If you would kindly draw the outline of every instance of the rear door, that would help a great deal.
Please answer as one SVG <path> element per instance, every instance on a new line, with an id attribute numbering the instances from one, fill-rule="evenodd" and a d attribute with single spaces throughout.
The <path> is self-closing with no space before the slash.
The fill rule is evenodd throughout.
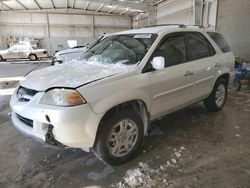
<path id="1" fill-rule="evenodd" d="M 227 42 L 223 36 L 219 33 L 215 32 L 207 32 L 207 33 L 211 38 L 217 45 L 220 49 L 222 53 L 219 54 L 220 58 L 220 64 L 219 64 L 216 66 L 218 71 L 224 67 L 228 67 L 230 71 L 233 75 L 230 76 L 233 76 L 234 74 L 234 66 L 235 58 Z"/>
<path id="2" fill-rule="evenodd" d="M 211 92 L 214 85 L 214 82 L 216 78 L 216 66 L 218 66 L 220 61 L 220 59 L 218 55 L 216 55 L 216 52 L 210 43 L 201 32 L 186 32 L 185 35 L 186 40 L 187 44 L 188 54 L 188 60 L 191 67 L 191 71 L 195 74 L 193 76 L 194 80 L 195 88 L 194 87 L 195 92 L 194 96 L 196 100 L 200 100 L 208 96 Z"/>
<path id="3" fill-rule="evenodd" d="M 27 45 L 20 45 L 19 48 L 18 54 L 18 58 L 22 58 L 20 59 L 24 58 L 28 58 L 29 55 L 31 51 L 30 47 Z"/>
<path id="4" fill-rule="evenodd" d="M 155 57 L 162 56 L 165 60 L 165 69 L 149 71 L 148 74 L 151 83 L 152 91 L 152 99 L 151 114 L 153 118 L 155 118 L 174 110 L 188 103 L 193 100 L 193 87 L 194 85 L 192 76 L 192 72 L 189 71 L 191 68 L 189 63 L 187 63 L 187 53 L 184 34 L 180 33 L 167 35 L 156 49 L 148 63 L 149 66 L 154 56 Z"/>

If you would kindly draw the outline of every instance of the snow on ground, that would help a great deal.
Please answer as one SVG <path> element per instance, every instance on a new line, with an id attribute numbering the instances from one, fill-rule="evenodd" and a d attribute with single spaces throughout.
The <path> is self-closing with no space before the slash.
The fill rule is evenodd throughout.
<path id="1" fill-rule="evenodd" d="M 109 165 L 108 165 L 100 172 L 92 172 L 87 175 L 88 178 L 92 180 L 97 181 L 102 179 L 106 177 L 110 174 L 114 172 L 114 169 Z"/>
<path id="2" fill-rule="evenodd" d="M 166 171 L 170 168 L 176 168 L 178 161 L 180 161 L 184 151 L 186 150 L 185 147 L 180 147 L 178 150 L 174 148 L 174 152 L 171 156 L 171 159 L 165 162 L 167 163 L 161 165 L 156 169 L 150 168 L 148 164 L 140 161 L 137 168 L 128 170 L 123 178 L 124 179 L 120 182 L 112 185 L 112 187 L 117 188 L 133 188 L 142 187 L 147 188 L 156 187 L 159 182 L 165 183 L 164 184 L 164 185 L 168 186 L 168 182 L 172 182 L 171 181 L 166 179 L 164 175 L 166 175 Z"/>

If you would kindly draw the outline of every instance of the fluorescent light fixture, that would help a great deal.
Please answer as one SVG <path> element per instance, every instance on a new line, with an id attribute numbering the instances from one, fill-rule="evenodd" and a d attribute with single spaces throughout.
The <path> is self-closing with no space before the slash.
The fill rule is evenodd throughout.
<path id="1" fill-rule="evenodd" d="M 25 0 L 25 2 L 23 3 L 31 4 L 35 1 L 31 0 Z"/>
<path id="2" fill-rule="evenodd" d="M 112 5 L 106 5 L 106 7 L 111 8 L 115 7 Z"/>

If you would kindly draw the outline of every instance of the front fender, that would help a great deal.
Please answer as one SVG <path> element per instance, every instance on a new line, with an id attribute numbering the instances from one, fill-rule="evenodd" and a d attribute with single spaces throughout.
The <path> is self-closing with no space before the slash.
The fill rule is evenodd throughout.
<path id="1" fill-rule="evenodd" d="M 148 110 L 149 110 L 151 106 L 151 102 L 150 98 L 151 94 L 151 88 L 149 83 L 149 79 L 147 74 L 135 74 L 131 73 L 130 75 L 116 76 L 104 79 L 84 86 L 78 89 L 78 90 L 90 105 L 94 113 L 105 113 L 113 107 L 125 102 L 133 100 L 141 100 L 145 103 Z"/>
<path id="2" fill-rule="evenodd" d="M 91 105 L 92 108 L 95 113 L 104 113 L 106 112 L 115 106 L 116 106 L 123 103 L 134 100 L 138 100 L 143 101 L 146 105 L 147 109 L 150 109 L 151 104 L 149 95 L 145 91 L 139 90 L 132 90 L 134 91 L 118 92 L 116 93 L 97 101 L 97 102 Z"/>

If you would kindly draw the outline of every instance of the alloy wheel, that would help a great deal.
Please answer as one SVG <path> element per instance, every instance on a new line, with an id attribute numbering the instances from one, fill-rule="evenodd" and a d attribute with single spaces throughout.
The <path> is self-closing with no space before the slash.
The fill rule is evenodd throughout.
<path id="1" fill-rule="evenodd" d="M 133 149 L 136 144 L 138 137 L 139 131 L 138 133 L 138 128 L 135 122 L 129 119 L 124 119 L 116 124 L 111 131 L 111 132 L 108 138 L 108 148 L 110 153 L 115 157 L 123 157 L 130 153 Z"/>

